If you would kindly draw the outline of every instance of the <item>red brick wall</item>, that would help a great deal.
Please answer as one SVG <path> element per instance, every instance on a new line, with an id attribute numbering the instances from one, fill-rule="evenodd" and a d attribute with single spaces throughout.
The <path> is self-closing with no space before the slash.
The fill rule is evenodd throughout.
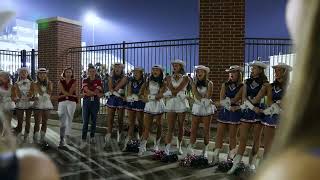
<path id="1" fill-rule="evenodd" d="M 80 82 L 80 69 L 81 67 L 80 58 L 75 58 L 71 59 L 67 58 L 68 54 L 68 48 L 81 46 L 81 27 L 78 23 L 74 23 L 65 19 L 57 18 L 51 18 L 49 19 L 39 20 L 38 23 L 39 28 L 38 41 L 38 61 L 38 67 L 46 67 L 49 71 L 49 79 L 53 82 L 54 86 L 54 90 L 53 94 L 57 95 L 58 92 L 57 85 L 59 78 L 64 68 L 70 66 L 74 67 L 75 76 Z"/>
<path id="2" fill-rule="evenodd" d="M 219 100 L 219 95 L 221 84 L 227 80 L 228 74 L 224 71 L 231 65 L 243 65 L 244 61 L 244 56 L 245 16 L 245 0 L 200 0 L 200 48 L 199 57 L 200 55 L 199 63 L 208 66 L 211 70 L 209 76 L 210 80 L 214 82 L 214 100 Z"/>

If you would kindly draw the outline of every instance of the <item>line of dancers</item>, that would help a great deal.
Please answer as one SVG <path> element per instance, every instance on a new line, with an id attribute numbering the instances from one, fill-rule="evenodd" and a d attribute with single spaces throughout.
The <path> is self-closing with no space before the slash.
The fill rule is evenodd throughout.
<path id="1" fill-rule="evenodd" d="M 95 136 L 97 116 L 100 108 L 100 98 L 106 97 L 108 110 L 107 124 L 107 132 L 105 136 L 105 147 L 111 146 L 115 116 L 118 123 L 117 134 L 117 142 L 124 142 L 124 151 L 129 141 L 135 138 L 134 132 L 136 121 L 138 125 L 138 136 L 140 140 L 139 155 L 143 155 L 147 150 L 147 142 L 154 122 L 156 127 L 156 132 L 153 149 L 159 151 L 162 134 L 163 115 L 166 114 L 168 129 L 164 141 L 164 152 L 168 155 L 173 151 L 171 146 L 174 132 L 177 128 L 177 154 L 183 154 L 182 148 L 186 118 L 189 111 L 192 116 L 190 141 L 188 145 L 186 154 L 194 154 L 194 148 L 200 123 L 203 123 L 204 146 L 201 155 L 208 157 L 208 146 L 210 138 L 211 120 L 217 106 L 219 107 L 217 132 L 212 162 L 219 162 L 219 155 L 222 148 L 224 137 L 228 129 L 229 149 L 228 158 L 233 159 L 233 166 L 228 173 L 233 173 L 241 161 L 245 150 L 250 129 L 253 129 L 253 146 L 250 154 L 249 163 L 251 167 L 255 169 L 262 134 L 263 132 L 264 157 L 269 151 L 278 122 L 281 111 L 281 100 L 289 80 L 289 73 L 292 68 L 288 65 L 283 63 L 273 66 L 275 73 L 275 81 L 270 85 L 264 71 L 268 66 L 260 61 L 254 61 L 250 63 L 251 69 L 251 77 L 243 82 L 242 78 L 243 68 L 236 65 L 230 66 L 226 71 L 229 75 L 221 87 L 220 98 L 217 102 L 213 101 L 212 97 L 214 86 L 208 77 L 210 69 L 204 65 L 195 66 L 195 73 L 193 79 L 185 74 L 185 63 L 181 60 L 175 60 L 171 62 L 173 71 L 171 75 L 164 77 L 164 69 L 159 65 L 154 65 L 151 70 L 150 77 L 145 77 L 143 68 L 135 67 L 132 78 L 125 76 L 123 64 L 115 63 L 108 81 L 108 92 L 103 92 L 104 87 L 93 66 L 88 67 L 88 77 L 82 81 L 81 95 L 82 99 L 82 117 L 83 123 L 80 148 L 86 147 L 88 143 L 95 144 Z M 20 68 L 18 81 L 11 85 L 9 73 L 0 70 L 0 104 L 5 111 L 7 123 L 11 125 L 12 110 L 16 109 L 16 116 L 18 123 L 14 130 L 17 137 L 26 141 L 30 141 L 30 134 L 31 115 L 33 112 L 35 122 L 33 136 L 33 141 L 37 143 L 45 143 L 48 116 L 53 107 L 51 100 L 53 84 L 47 77 L 48 70 L 44 68 L 38 68 L 36 81 L 32 81 L 27 68 Z M 77 89 L 77 83 L 72 68 L 65 68 L 58 83 L 59 94 L 58 98 L 58 114 L 61 122 L 59 147 L 65 147 L 70 141 L 73 116 L 80 96 Z M 125 109 L 128 115 L 128 133 L 124 133 L 124 121 Z M 87 141 L 88 127 L 91 123 L 89 141 Z M 25 120 L 24 135 L 22 135 L 23 124 Z"/>

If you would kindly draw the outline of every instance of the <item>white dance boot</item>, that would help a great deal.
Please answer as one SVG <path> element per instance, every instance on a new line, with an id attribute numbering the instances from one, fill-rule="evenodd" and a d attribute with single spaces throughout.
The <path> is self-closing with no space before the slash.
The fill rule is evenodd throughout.
<path id="1" fill-rule="evenodd" d="M 242 155 L 237 154 L 234 159 L 233 161 L 233 165 L 231 169 L 226 173 L 228 174 L 233 174 L 239 166 L 242 159 Z"/>
<path id="2" fill-rule="evenodd" d="M 142 140 L 139 148 L 138 156 L 142 156 L 146 151 L 146 145 L 147 141 L 146 140 Z"/>
<path id="3" fill-rule="evenodd" d="M 215 150 L 213 152 L 213 156 L 212 163 L 214 164 L 219 162 L 219 160 L 220 148 L 215 148 Z"/>

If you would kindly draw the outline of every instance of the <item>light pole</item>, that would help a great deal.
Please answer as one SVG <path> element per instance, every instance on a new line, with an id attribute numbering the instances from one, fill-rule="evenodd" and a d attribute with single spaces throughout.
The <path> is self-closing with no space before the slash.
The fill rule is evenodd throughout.
<path id="1" fill-rule="evenodd" d="M 96 25 L 99 21 L 100 20 L 98 16 L 92 12 L 88 12 L 86 15 L 85 19 L 87 23 L 92 25 L 92 45 L 96 44 L 95 43 L 95 23 Z"/>
<path id="2" fill-rule="evenodd" d="M 95 34 L 95 29 L 94 31 L 95 27 L 95 25 L 96 24 L 92 23 L 92 45 L 96 44 L 95 43 L 95 38 L 94 40 Z"/>

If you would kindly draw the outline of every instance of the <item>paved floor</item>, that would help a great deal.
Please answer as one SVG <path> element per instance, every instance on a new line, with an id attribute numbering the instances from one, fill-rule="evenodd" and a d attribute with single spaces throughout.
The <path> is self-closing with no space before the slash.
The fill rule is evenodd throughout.
<path id="1" fill-rule="evenodd" d="M 212 167 L 203 169 L 197 169 L 180 167 L 178 162 L 169 164 L 152 160 L 150 153 L 142 157 L 138 157 L 137 154 L 132 153 L 122 152 L 117 145 L 113 145 L 111 149 L 105 150 L 103 147 L 103 137 L 100 133 L 96 135 L 97 144 L 89 146 L 82 150 L 79 149 L 80 130 L 73 130 L 72 145 L 66 150 L 62 150 L 57 148 L 59 140 L 59 128 L 56 126 L 50 126 L 47 133 L 48 142 L 50 146 L 45 151 L 55 162 L 60 172 L 62 180 L 83 180 L 114 179 L 162 179 L 160 180 L 169 179 L 204 179 L 227 180 L 233 180 L 248 179 L 248 177 L 237 177 L 232 175 L 228 175 L 224 173 L 216 173 L 216 167 Z M 24 144 L 21 146 L 33 146 L 33 144 Z M 211 155 L 209 152 L 209 160 L 211 159 Z M 225 158 L 225 154 L 220 157 Z M 183 159 L 183 156 L 178 157 Z"/>

